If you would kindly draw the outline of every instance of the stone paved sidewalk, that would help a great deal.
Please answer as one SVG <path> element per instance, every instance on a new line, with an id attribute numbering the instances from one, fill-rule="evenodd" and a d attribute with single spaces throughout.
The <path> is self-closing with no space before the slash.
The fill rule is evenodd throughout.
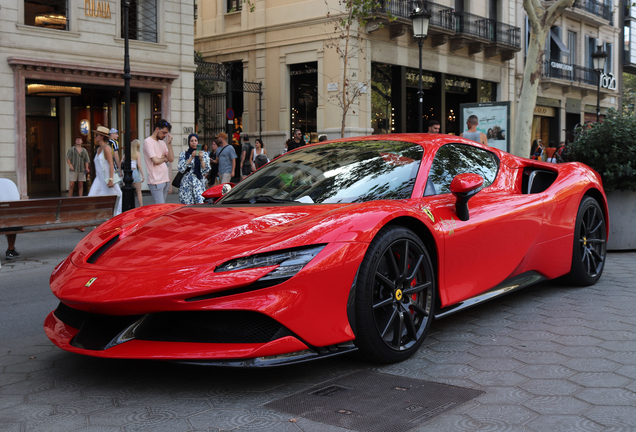
<path id="1" fill-rule="evenodd" d="M 313 385 L 359 370 L 370 370 L 482 390 L 486 394 L 415 427 L 413 431 L 636 431 L 636 253 L 610 253 L 603 277 L 596 286 L 584 288 L 567 287 L 554 282 L 543 283 L 436 322 L 427 340 L 416 356 L 400 364 L 381 366 L 362 362 L 353 357 L 341 357 L 287 367 L 255 370 L 222 369 L 146 361 L 103 360 L 71 354 L 54 347 L 43 334 L 17 341 L 0 341 L 0 431 L 220 431 L 345 431 L 339 428 L 263 408 L 264 404 L 301 391 Z"/>

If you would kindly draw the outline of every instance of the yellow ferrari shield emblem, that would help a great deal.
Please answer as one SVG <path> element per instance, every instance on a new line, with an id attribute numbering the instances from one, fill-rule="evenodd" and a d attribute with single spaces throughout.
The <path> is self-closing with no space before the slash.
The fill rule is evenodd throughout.
<path id="1" fill-rule="evenodd" d="M 95 277 L 94 277 L 90 279 L 89 280 L 85 285 L 85 287 L 90 287 L 97 278 Z"/>
<path id="2" fill-rule="evenodd" d="M 402 291 L 398 289 L 397 291 L 396 289 L 395 296 L 396 300 L 400 301 L 401 300 L 403 295 Z"/>
<path id="3" fill-rule="evenodd" d="M 426 208 L 422 208 L 422 210 L 430 219 L 434 224 L 435 221 L 434 217 L 430 209 Z"/>

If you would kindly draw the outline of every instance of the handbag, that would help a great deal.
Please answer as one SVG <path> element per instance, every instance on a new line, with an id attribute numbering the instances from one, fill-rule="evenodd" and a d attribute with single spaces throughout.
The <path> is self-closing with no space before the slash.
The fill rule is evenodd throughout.
<path id="1" fill-rule="evenodd" d="M 189 172 L 191 167 L 189 167 L 182 173 L 183 172 L 178 172 L 175 176 L 172 182 L 172 186 L 179 188 L 181 184 L 183 176 L 187 173 Z"/>
<path id="2" fill-rule="evenodd" d="M 113 184 L 117 184 L 121 182 L 121 177 L 119 176 L 118 171 L 114 171 L 113 176 Z M 107 178 L 105 172 L 104 175 L 104 180 L 107 185 L 109 182 L 109 178 Z"/>

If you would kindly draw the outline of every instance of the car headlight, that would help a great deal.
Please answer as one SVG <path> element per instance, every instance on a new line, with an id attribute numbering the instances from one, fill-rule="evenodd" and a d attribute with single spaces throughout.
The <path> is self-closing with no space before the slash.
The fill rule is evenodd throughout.
<path id="1" fill-rule="evenodd" d="M 247 257 L 235 259 L 227 262 L 221 265 L 214 270 L 216 272 L 223 272 L 241 270 L 278 265 L 278 267 L 258 280 L 265 281 L 277 279 L 286 279 L 291 277 L 297 273 L 317 255 L 326 245 L 317 245 L 308 247 L 255 255 Z"/>

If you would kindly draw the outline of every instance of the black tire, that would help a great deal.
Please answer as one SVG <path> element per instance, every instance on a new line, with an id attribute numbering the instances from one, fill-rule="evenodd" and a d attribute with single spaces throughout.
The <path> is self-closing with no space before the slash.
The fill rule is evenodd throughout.
<path id="1" fill-rule="evenodd" d="M 435 295 L 435 275 L 428 251 L 418 236 L 408 229 L 397 226 L 390 226 L 382 229 L 371 243 L 360 268 L 355 288 L 356 344 L 363 359 L 383 363 L 392 363 L 406 360 L 416 352 L 423 342 L 433 319 Z"/>
<path id="2" fill-rule="evenodd" d="M 595 284 L 600 278 L 602 274 L 606 258 L 606 251 L 607 231 L 606 227 L 605 216 L 600 206 L 596 200 L 590 197 L 586 197 L 582 201 L 578 210 L 574 234 L 574 238 L 571 270 L 567 277 L 568 282 L 580 286 L 587 286 Z"/>

